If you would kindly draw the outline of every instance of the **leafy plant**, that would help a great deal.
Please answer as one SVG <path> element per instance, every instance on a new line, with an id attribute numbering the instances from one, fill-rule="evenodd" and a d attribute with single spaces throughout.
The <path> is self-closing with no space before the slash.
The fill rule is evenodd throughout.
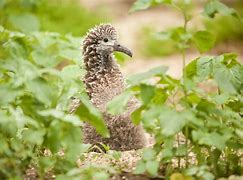
<path id="1" fill-rule="evenodd" d="M 26 169 L 33 167 L 38 170 L 37 174 L 41 177 L 52 169 L 55 175 L 64 174 L 72 169 L 77 167 L 76 161 L 82 151 L 87 150 L 87 147 L 83 145 L 81 140 L 82 134 L 80 126 L 84 120 L 88 119 L 96 128 L 98 132 L 107 137 L 109 132 L 101 118 L 101 114 L 92 106 L 83 90 L 83 86 L 79 78 L 85 71 L 79 68 L 82 64 L 79 48 L 81 39 L 69 35 L 63 36 L 57 33 L 46 33 L 36 32 L 27 34 L 10 31 L 0 26 L 0 41 L 1 45 L 0 70 L 0 127 L 1 131 L 0 136 L 0 175 L 1 179 L 8 178 L 13 178 L 19 175 L 24 177 Z M 76 96 L 80 97 L 82 104 L 75 115 L 68 114 L 68 108 L 71 96 Z M 65 151 L 64 157 L 59 155 L 59 151 Z M 51 155 L 42 155 L 49 151 Z M 63 68 L 63 63 L 69 64 Z"/>
<path id="2" fill-rule="evenodd" d="M 95 127 L 98 133 L 109 138 L 109 133 L 102 119 L 99 111 L 93 107 L 86 94 L 82 83 L 79 79 L 84 73 L 81 54 L 79 50 L 82 39 L 57 33 L 39 32 L 42 26 L 38 17 L 31 11 L 39 6 L 41 1 L 20 0 L 16 4 L 12 1 L 0 1 L 1 17 L 0 36 L 0 154 L 0 179 L 19 179 L 28 176 L 27 170 L 34 171 L 35 175 L 42 179 L 55 174 L 57 179 L 109 179 L 109 173 L 114 173 L 113 167 L 90 164 L 79 168 L 75 161 L 81 157 L 82 153 L 88 150 L 89 146 L 82 144 L 82 131 L 80 127 L 85 120 Z M 129 89 L 108 104 L 108 111 L 112 114 L 121 113 L 132 95 L 141 100 L 141 105 L 132 115 L 132 119 L 135 124 L 141 123 L 146 131 L 155 137 L 155 146 L 145 149 L 134 173 L 145 173 L 155 177 L 164 177 L 174 179 L 190 179 L 194 178 L 209 179 L 228 176 L 232 174 L 242 175 L 243 124 L 242 117 L 242 91 L 243 67 L 237 60 L 237 54 L 229 53 L 216 56 L 203 55 L 214 46 L 215 38 L 207 29 L 195 31 L 188 29 L 188 22 L 192 19 L 191 0 L 137 0 L 131 11 L 141 10 L 154 6 L 166 4 L 173 7 L 180 12 L 184 18 L 184 23 L 182 27 L 176 27 L 168 31 L 157 33 L 173 42 L 182 55 L 183 67 L 183 77 L 179 80 L 166 75 L 166 67 L 157 67 L 145 73 L 134 75 L 128 78 Z M 234 17 L 239 21 L 241 18 L 236 11 L 228 7 L 217 0 L 211 0 L 206 3 L 204 13 L 211 18 L 221 14 Z M 186 53 L 193 43 L 201 55 L 186 66 Z M 68 114 L 68 107 L 72 96 L 80 99 L 81 105 L 75 114 Z M 116 159 L 120 158 L 119 152 L 114 152 L 108 157 Z M 20 16 L 15 16 L 10 13 L 16 9 L 20 8 L 15 13 L 25 13 Z M 10 3 L 10 9 L 4 10 L 6 3 Z M 22 26 L 28 19 L 29 25 Z M 105 149 L 110 149 L 104 145 Z M 17 29 L 23 32 L 15 31 Z"/>
<path id="3" fill-rule="evenodd" d="M 108 108 L 113 114 L 115 109 L 117 113 L 124 109 L 129 98 L 125 98 L 128 94 L 132 94 L 141 100 L 142 104 L 132 115 L 133 122 L 137 124 L 141 123 L 148 133 L 153 135 L 155 139 L 155 143 L 153 147 L 144 150 L 143 158 L 138 164 L 135 173 L 147 173 L 153 176 L 161 175 L 160 168 L 163 168 L 166 176 L 175 179 L 179 178 L 183 179 L 192 178 L 212 179 L 220 177 L 226 177 L 232 174 L 242 175 L 242 151 L 243 147 L 242 136 L 243 129 L 242 108 L 243 67 L 237 60 L 237 55 L 233 53 L 224 54 L 217 56 L 211 56 L 201 55 L 186 66 L 186 51 L 192 42 L 201 54 L 205 53 L 214 46 L 215 39 L 213 35 L 206 30 L 199 30 L 195 32 L 191 32 L 188 28 L 188 22 L 194 17 L 188 9 L 191 5 L 192 1 L 188 0 L 179 1 L 173 0 L 167 1 L 147 0 L 149 1 L 139 0 L 133 4 L 132 11 L 143 10 L 155 5 L 166 4 L 180 11 L 184 18 L 184 25 L 169 31 L 163 32 L 163 35 L 172 40 L 176 43 L 182 55 L 183 69 L 183 77 L 179 80 L 173 78 L 165 74 L 166 69 L 162 67 L 153 69 L 146 73 L 139 74 L 128 78 L 129 89 L 118 97 L 108 104 Z M 235 10 L 226 6 L 218 0 L 210 0 L 205 5 L 204 14 L 211 18 L 217 14 L 221 14 L 241 19 Z M 114 108 L 117 99 L 123 99 L 123 103 Z M 209 91 L 205 88 L 209 86 L 213 87 Z"/>
<path id="4" fill-rule="evenodd" d="M 242 32 L 243 22 L 240 15 L 242 15 L 241 9 L 243 4 L 237 1 L 231 4 L 240 12 L 228 7 L 219 1 L 209 1 L 205 7 L 204 11 L 200 13 L 193 12 L 195 6 L 196 7 L 201 6 L 201 3 L 197 1 L 191 1 L 190 4 L 187 4 L 187 10 L 188 18 L 190 19 L 191 14 L 196 17 L 201 15 L 201 19 L 202 23 L 207 31 L 206 33 L 209 34 L 204 40 L 208 42 L 208 47 L 210 43 L 213 49 L 215 43 L 217 46 L 218 44 L 235 42 L 235 40 L 237 44 L 242 44 Z M 165 31 L 161 32 L 154 32 L 152 27 L 146 27 L 141 30 L 141 40 L 142 44 L 139 49 L 144 56 L 151 57 L 156 57 L 167 56 L 172 54 L 179 53 L 177 41 L 173 41 L 173 38 L 170 37 L 170 34 L 178 28 L 170 28 Z M 151 7 L 155 7 L 163 4 L 172 7 L 175 11 L 180 11 L 180 7 L 179 1 L 173 1 L 172 5 L 169 1 L 155 1 L 146 1 L 149 2 Z M 132 9 L 134 11 L 133 9 L 143 10 L 143 6 L 135 3 Z M 189 42 L 189 50 L 194 49 L 192 45 L 196 46 L 196 42 Z M 188 29 L 190 34 L 197 33 L 195 28 Z M 211 35 L 212 40 L 207 39 Z M 203 38 L 202 32 L 200 37 Z"/>
<path id="5" fill-rule="evenodd" d="M 17 30 L 23 32 L 40 31 L 47 31 L 58 32 L 62 34 L 66 34 L 71 33 L 76 36 L 81 36 L 85 34 L 88 29 L 99 23 L 103 21 L 103 17 L 104 15 L 98 12 L 91 12 L 86 9 L 82 7 L 80 2 L 76 0 L 40 0 L 36 1 L 28 0 L 1 0 L 0 9 L 0 22 L 4 27 L 8 29 Z"/>

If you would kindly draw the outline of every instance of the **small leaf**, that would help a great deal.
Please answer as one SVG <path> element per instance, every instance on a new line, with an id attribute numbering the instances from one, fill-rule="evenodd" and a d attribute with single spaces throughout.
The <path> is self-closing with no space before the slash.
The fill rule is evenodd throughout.
<path id="1" fill-rule="evenodd" d="M 52 88 L 48 82 L 41 78 L 37 78 L 26 82 L 26 85 L 29 91 L 31 91 L 38 100 L 43 103 L 49 106 L 51 106 L 55 99 L 55 93 L 54 95 L 55 89 Z"/>
<path id="2" fill-rule="evenodd" d="M 24 13 L 26 14 L 11 15 L 9 18 L 10 21 L 14 27 L 24 32 L 35 31 L 39 30 L 40 26 L 40 24 L 38 19 L 35 15 L 28 13 Z"/>
<path id="3" fill-rule="evenodd" d="M 217 0 L 212 0 L 214 1 L 210 1 L 205 5 L 204 10 L 204 14 L 211 18 L 214 18 L 217 13 L 219 13 L 223 15 L 229 16 L 229 15 L 234 17 L 240 20 L 241 20 L 241 18 L 239 14 L 237 13 L 235 9 L 231 8 Z"/>
<path id="4" fill-rule="evenodd" d="M 180 173 L 174 173 L 170 176 L 170 180 L 193 180 L 194 178 L 190 176 L 185 176 L 184 174 Z"/>
<path id="5" fill-rule="evenodd" d="M 210 146 L 214 146 L 220 150 L 223 150 L 225 148 L 226 144 L 226 141 L 231 137 L 226 137 L 215 132 L 210 133 L 201 131 L 202 130 L 197 130 L 199 131 L 194 131 L 192 132 L 192 136 L 194 141 L 198 141 L 199 144 L 204 144 Z"/>
<path id="6" fill-rule="evenodd" d="M 132 6 L 130 10 L 130 12 L 136 12 L 134 11 L 144 10 L 150 7 L 152 2 L 152 0 L 137 0 Z"/>
<path id="7" fill-rule="evenodd" d="M 76 113 L 80 118 L 81 119 L 86 121 L 91 124 L 95 128 L 97 132 L 105 137 L 109 138 L 110 135 L 105 123 L 102 118 L 102 115 L 97 108 L 94 107 L 91 103 L 87 95 L 87 94 L 82 93 L 79 97 L 81 104 L 78 108 L 76 112 Z"/>
<path id="8" fill-rule="evenodd" d="M 150 175 L 151 174 L 152 176 L 156 176 L 157 174 L 157 173 L 159 166 L 159 162 L 158 162 L 154 160 L 155 161 L 147 161 L 146 164 L 146 169 Z"/>
<path id="9" fill-rule="evenodd" d="M 239 92 L 240 92 L 241 88 L 242 88 L 243 68 L 241 65 L 236 64 L 231 67 L 228 67 L 222 64 L 217 64 L 214 69 L 213 71 L 213 75 L 218 84 L 220 89 L 225 92 L 227 92 L 233 94 Z"/>
<path id="10" fill-rule="evenodd" d="M 144 161 L 140 160 L 141 161 L 138 161 L 136 168 L 134 172 L 136 174 L 141 174 L 145 172 L 146 170 L 145 164 Z"/>
<path id="11" fill-rule="evenodd" d="M 206 31 L 199 31 L 194 35 L 193 40 L 197 48 L 201 53 L 205 52 L 209 50 L 214 46 L 215 42 L 215 36 L 213 36 L 210 32 Z"/>
<path id="12" fill-rule="evenodd" d="M 161 109 L 164 107 L 160 104 L 156 105 L 152 105 L 149 109 L 144 112 L 141 121 L 142 119 L 143 124 L 146 129 L 149 128 L 150 130 L 154 130 L 152 129 L 156 128 L 157 124 L 155 123 L 157 119 L 161 113 Z"/>
<path id="13" fill-rule="evenodd" d="M 37 130 L 27 129 L 29 130 L 24 130 L 23 133 L 23 139 L 28 142 L 34 144 L 41 145 L 44 139 L 45 131 L 46 130 Z"/>
<path id="14" fill-rule="evenodd" d="M 164 66 L 159 66 L 161 67 L 157 67 L 150 70 L 148 72 L 136 74 L 131 76 L 127 79 L 127 81 L 130 86 L 134 86 L 139 84 L 145 80 L 151 78 L 155 76 L 160 76 L 164 75 L 168 68 Z"/>
<path id="15" fill-rule="evenodd" d="M 77 65 L 67 65 L 69 66 L 65 66 L 62 70 L 62 73 L 63 79 L 71 79 L 75 80 L 80 78 L 83 74 L 84 76 L 85 71 L 82 69 Z"/>
<path id="16" fill-rule="evenodd" d="M 108 101 L 107 108 L 108 112 L 113 115 L 118 114 L 124 111 L 126 108 L 128 102 L 131 98 L 132 97 L 132 93 L 129 91 L 125 91 L 125 92 L 119 95 L 114 97 L 109 103 Z"/>
<path id="17" fill-rule="evenodd" d="M 45 171 L 49 170 L 49 169 L 53 168 L 55 161 L 53 161 L 52 157 L 40 157 L 38 158 L 39 162 L 38 165 L 41 166 L 39 167 Z"/>
<path id="18" fill-rule="evenodd" d="M 82 123 L 79 118 L 75 115 L 65 114 L 64 112 L 56 110 L 57 109 L 47 109 L 49 110 L 39 111 L 38 114 L 39 114 L 46 117 L 50 116 L 63 121 L 68 122 L 74 125 L 75 126 L 81 126 L 82 124 Z"/>
<path id="19" fill-rule="evenodd" d="M 10 84 L 0 84 L 0 97 L 1 101 L 0 102 L 0 106 L 4 106 L 7 105 L 15 100 L 15 99 L 23 94 L 23 90 L 22 92 L 21 89 L 16 89 L 12 88 Z"/>
<path id="20" fill-rule="evenodd" d="M 142 154 L 143 159 L 147 161 L 152 160 L 156 158 L 156 153 L 153 149 L 149 148 L 148 148 L 144 150 L 143 155 Z"/>
<path id="21" fill-rule="evenodd" d="M 68 49 L 64 49 L 66 50 L 61 51 L 60 56 L 67 59 L 72 61 L 78 64 L 80 64 L 82 58 L 81 57 L 81 52 L 78 50 Z"/>
<path id="22" fill-rule="evenodd" d="M 189 120 L 194 118 L 192 113 L 190 112 L 178 112 L 172 109 L 170 109 L 166 107 L 165 107 L 161 109 L 161 115 L 159 116 L 161 129 L 161 134 L 165 136 L 170 136 L 175 134 L 180 131 Z"/>
<path id="23" fill-rule="evenodd" d="M 132 122 L 136 125 L 138 125 L 140 123 L 141 119 L 141 115 L 142 111 L 144 108 L 144 106 L 142 106 L 140 107 L 134 111 L 132 112 L 131 116 Z"/>
<path id="24" fill-rule="evenodd" d="M 33 51 L 32 50 L 31 55 L 35 63 L 40 66 L 47 67 L 54 67 L 58 65 L 61 61 L 61 59 L 59 59 L 56 57 L 57 56 L 46 52 L 42 50 L 35 50 L 37 51 Z"/>
<path id="25" fill-rule="evenodd" d="M 141 84 L 140 87 L 141 90 L 140 95 L 143 102 L 143 104 L 148 104 L 151 100 L 153 97 L 155 93 L 155 87 L 153 86 L 148 85 L 144 84 Z"/>

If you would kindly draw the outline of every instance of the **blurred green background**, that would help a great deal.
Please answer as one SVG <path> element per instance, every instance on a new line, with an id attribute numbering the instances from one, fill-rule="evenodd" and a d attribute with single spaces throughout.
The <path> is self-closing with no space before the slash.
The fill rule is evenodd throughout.
<path id="1" fill-rule="evenodd" d="M 99 11 L 91 12 L 82 6 L 78 0 L 0 0 L 0 24 L 4 26 L 5 28 L 13 30 L 17 30 L 25 32 L 36 31 L 49 31 L 58 32 L 62 34 L 70 33 L 75 36 L 81 36 L 85 34 L 88 29 L 96 24 L 104 21 L 105 17 Z"/>
<path id="2" fill-rule="evenodd" d="M 121 19 L 131 16 L 131 19 L 137 19 L 133 15 L 128 13 L 130 7 L 134 1 L 132 0 L 126 0 L 124 1 L 118 0 L 114 2 L 110 0 L 93 1 L 77 0 L 0 0 L 0 24 L 6 28 L 12 30 L 16 30 L 24 32 L 39 31 L 45 31 L 58 32 L 62 34 L 70 33 L 75 36 L 83 36 L 89 28 L 102 22 L 113 22 L 119 26 Z M 137 35 L 132 37 L 134 39 L 139 37 L 139 42 L 136 42 L 133 48 L 142 57 L 160 57 L 178 53 L 175 43 L 170 40 L 161 39 L 160 37 L 155 34 L 154 26 L 160 26 L 159 23 L 148 24 L 141 22 L 137 31 Z M 203 26 L 216 36 L 216 44 L 225 44 L 235 42 L 237 47 L 240 43 L 242 46 L 243 36 L 243 23 L 233 17 L 217 16 L 216 20 L 206 19 L 201 19 Z M 239 0 L 232 1 L 225 1 L 231 6 L 238 10 L 239 14 L 243 16 L 243 1 Z M 157 9 L 150 9 L 149 11 L 139 12 L 138 16 L 153 19 L 153 13 Z M 160 9 L 162 20 L 167 18 L 166 9 Z M 195 1 L 194 5 L 196 8 L 200 7 L 200 1 Z M 118 57 L 120 60 L 124 60 L 123 56 L 119 55 Z M 166 29 L 162 24 L 160 30 Z M 132 28 L 128 23 L 127 28 Z M 134 22 L 135 24 L 140 22 Z"/>

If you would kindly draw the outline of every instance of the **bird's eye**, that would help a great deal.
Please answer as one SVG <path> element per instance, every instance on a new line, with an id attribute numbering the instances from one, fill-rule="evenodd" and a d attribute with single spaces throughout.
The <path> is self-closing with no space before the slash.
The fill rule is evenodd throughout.
<path id="1" fill-rule="evenodd" d="M 108 42 L 108 38 L 104 38 L 103 40 L 104 42 Z"/>

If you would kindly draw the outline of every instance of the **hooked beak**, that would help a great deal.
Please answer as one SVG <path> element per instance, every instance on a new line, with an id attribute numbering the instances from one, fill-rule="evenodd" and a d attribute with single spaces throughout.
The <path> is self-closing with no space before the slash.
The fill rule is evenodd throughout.
<path id="1" fill-rule="evenodd" d="M 121 52 L 126 54 L 131 57 L 132 57 L 133 54 L 132 54 L 131 50 L 130 50 L 127 48 L 121 45 L 117 42 L 113 45 L 114 51 L 116 51 Z"/>

